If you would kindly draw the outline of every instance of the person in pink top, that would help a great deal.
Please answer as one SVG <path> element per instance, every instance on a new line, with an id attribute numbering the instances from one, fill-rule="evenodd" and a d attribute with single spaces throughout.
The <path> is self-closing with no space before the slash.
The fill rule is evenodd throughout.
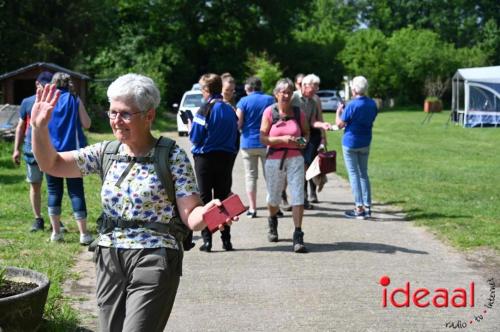
<path id="1" fill-rule="evenodd" d="M 281 198 L 281 193 L 287 182 L 291 193 L 292 212 L 295 229 L 293 236 L 293 250 L 298 253 L 307 252 L 303 239 L 302 222 L 304 207 L 304 159 L 302 153 L 309 138 L 309 127 L 305 118 L 305 114 L 297 107 L 293 107 L 291 101 L 294 89 L 294 84 L 289 78 L 279 79 L 273 91 L 278 102 L 265 109 L 262 119 L 260 131 L 260 141 L 269 148 L 265 168 L 269 216 L 268 221 L 269 225 L 268 240 L 272 242 L 278 242 L 278 234 L 277 230 L 278 222 L 277 215 Z"/>

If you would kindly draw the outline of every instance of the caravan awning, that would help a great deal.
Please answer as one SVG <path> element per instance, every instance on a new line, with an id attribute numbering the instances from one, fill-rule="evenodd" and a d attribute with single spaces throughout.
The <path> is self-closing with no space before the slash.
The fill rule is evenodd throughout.
<path id="1" fill-rule="evenodd" d="M 458 75 L 464 80 L 475 82 L 483 82 L 496 83 L 500 83 L 500 66 L 492 66 L 490 67 L 486 67 L 468 68 L 458 69 L 458 70 L 455 76 Z"/>

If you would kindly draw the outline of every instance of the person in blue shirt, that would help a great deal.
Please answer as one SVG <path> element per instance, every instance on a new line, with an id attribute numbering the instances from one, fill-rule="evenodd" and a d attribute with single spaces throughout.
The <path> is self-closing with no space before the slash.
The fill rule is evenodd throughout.
<path id="1" fill-rule="evenodd" d="M 219 75 L 210 73 L 202 75 L 199 81 L 203 97 L 206 102 L 195 114 L 190 132 L 190 140 L 193 145 L 191 151 L 193 155 L 195 172 L 201 198 L 205 204 L 215 199 L 223 200 L 230 195 L 232 183 L 232 171 L 237 150 L 238 129 L 237 124 L 237 117 L 231 105 L 224 102 L 221 94 L 222 88 L 222 81 Z M 200 247 L 201 251 L 210 252 L 212 248 L 212 233 L 206 228 L 201 231 L 204 244 Z M 225 226 L 221 233 L 223 249 L 229 251 L 233 250 L 229 226 Z"/>
<path id="2" fill-rule="evenodd" d="M 33 155 L 31 143 L 31 128 L 30 124 L 31 110 L 35 102 L 36 94 L 22 100 L 19 112 L 19 121 L 16 128 L 14 148 L 12 156 L 12 160 L 16 165 L 20 165 L 21 145 L 24 138 L 23 153 L 23 158 L 26 164 L 26 180 L 30 185 L 30 200 L 35 219 L 31 228 L 31 232 L 44 231 L 44 221 L 41 212 L 41 187 L 43 179 L 43 173 L 40 169 Z M 36 88 L 43 86 L 51 81 L 53 74 L 45 70 L 37 76 L 35 83 Z"/>
<path id="3" fill-rule="evenodd" d="M 258 176 L 258 164 L 260 159 L 263 172 L 267 149 L 260 141 L 260 127 L 264 110 L 275 102 L 275 97 L 262 93 L 262 81 L 257 77 L 254 76 L 247 79 L 245 83 L 245 89 L 248 95 L 240 100 L 237 105 L 238 126 L 241 131 L 241 138 L 240 145 L 245 172 L 245 182 L 249 205 L 247 216 L 253 218 L 257 218 L 256 207 L 256 187 Z"/>
<path id="4" fill-rule="evenodd" d="M 73 84 L 69 74 L 58 72 L 53 75 L 52 82 L 60 91 L 60 96 L 58 101 L 54 108 L 48 128 L 51 142 L 57 152 L 71 151 L 77 149 L 85 147 L 87 144 L 85 136 L 83 132 L 83 128 L 88 129 L 91 124 L 91 120 L 82 102 L 77 96 L 73 94 Z M 77 223 L 80 234 L 80 244 L 85 245 L 89 245 L 93 240 L 91 235 L 87 233 L 86 224 L 87 212 L 82 178 L 66 178 L 67 190 L 70 197 L 74 216 Z M 64 178 L 54 176 L 46 174 L 48 193 L 48 211 L 52 226 L 51 241 L 55 242 L 63 239 L 63 235 L 60 230 L 61 206 L 64 189 Z"/>
<path id="5" fill-rule="evenodd" d="M 375 101 L 365 95 L 369 84 L 364 76 L 356 76 L 350 83 L 353 98 L 344 111 L 344 105 L 340 104 L 336 113 L 336 124 L 340 129 L 345 128 L 342 143 L 343 155 L 351 186 L 355 202 L 355 208 L 345 212 L 345 216 L 349 218 L 364 219 L 371 217 L 371 192 L 370 183 L 368 175 L 368 160 L 372 135 L 372 128 L 378 112 Z"/>

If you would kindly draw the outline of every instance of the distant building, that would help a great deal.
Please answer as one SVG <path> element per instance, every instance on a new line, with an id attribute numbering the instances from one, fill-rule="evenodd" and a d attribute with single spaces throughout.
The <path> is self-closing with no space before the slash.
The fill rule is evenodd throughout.
<path id="1" fill-rule="evenodd" d="M 55 64 L 42 62 L 38 62 L 1 75 L 0 76 L 0 81 L 1 93 L 0 104 L 10 104 L 19 105 L 23 99 L 32 95 L 35 93 L 35 82 L 36 78 L 41 72 L 46 71 L 54 73 L 59 72 L 63 72 L 70 75 L 74 84 L 76 94 L 80 97 L 84 104 L 86 104 L 87 84 L 90 79 L 90 77 L 86 75 L 64 68 Z"/>

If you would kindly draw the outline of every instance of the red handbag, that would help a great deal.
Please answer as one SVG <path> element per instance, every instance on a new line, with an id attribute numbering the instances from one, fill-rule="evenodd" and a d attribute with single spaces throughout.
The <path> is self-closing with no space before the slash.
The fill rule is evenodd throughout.
<path id="1" fill-rule="evenodd" d="M 326 173 L 336 172 L 336 151 L 332 150 L 333 151 L 318 152 L 319 164 L 319 169 L 320 167 L 321 174 L 328 174 Z"/>

